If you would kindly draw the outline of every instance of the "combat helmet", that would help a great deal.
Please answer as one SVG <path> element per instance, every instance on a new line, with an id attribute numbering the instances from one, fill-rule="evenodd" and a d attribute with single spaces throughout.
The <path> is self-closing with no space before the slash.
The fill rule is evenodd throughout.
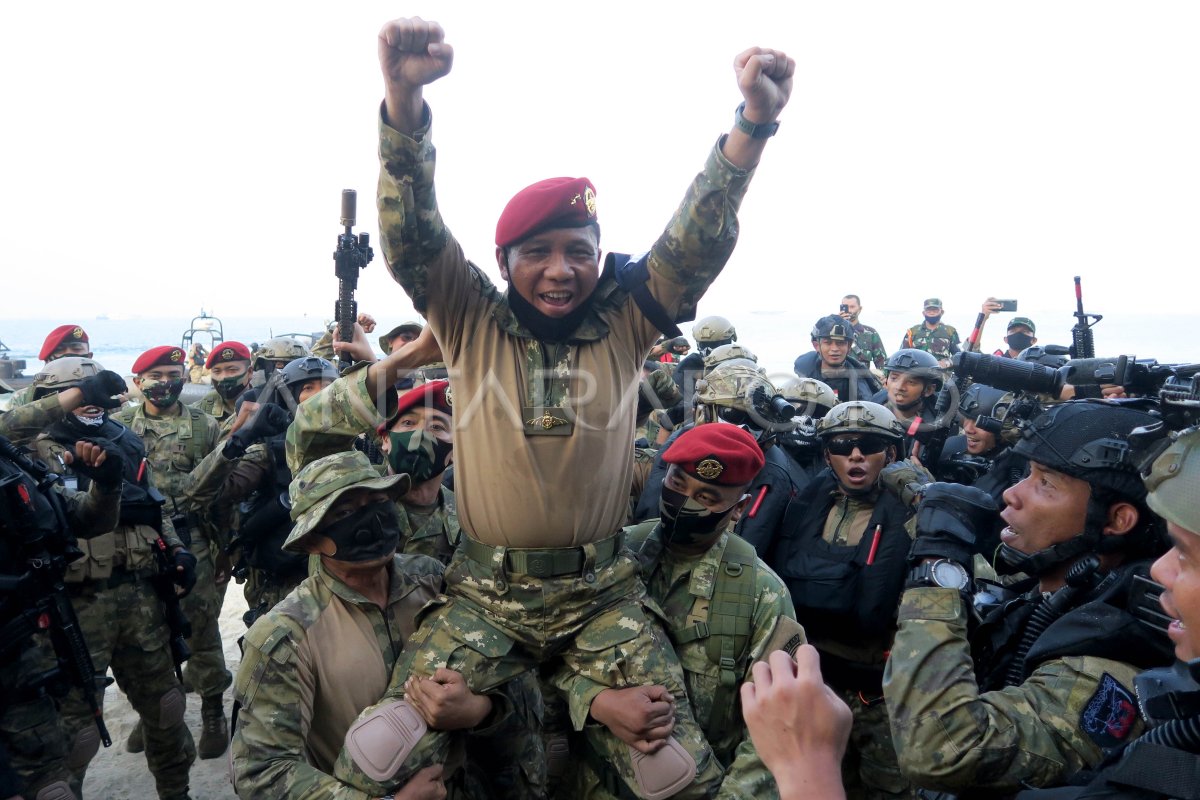
<path id="1" fill-rule="evenodd" d="M 753 367 L 757 364 L 757 356 L 745 346 L 737 343 L 732 343 L 713 347 L 704 357 L 705 371 L 711 370 L 719 364 L 736 359 L 744 361 Z"/>
<path id="2" fill-rule="evenodd" d="M 837 406 L 840 402 L 830 386 L 819 380 L 807 377 L 794 377 L 779 386 L 779 391 L 782 396 L 798 408 L 800 413 L 813 418 L 821 418 L 831 409 Z"/>
<path id="3" fill-rule="evenodd" d="M 823 440 L 842 434 L 854 433 L 874 435 L 898 442 L 903 441 L 905 434 L 905 429 L 890 410 L 879 404 L 867 401 L 849 401 L 837 405 L 817 424 L 817 436 Z"/>
<path id="4" fill-rule="evenodd" d="M 1173 435 L 1175 439 L 1166 450 L 1156 458 L 1144 482 L 1148 490 L 1147 503 L 1152 510 L 1165 519 L 1192 533 L 1200 534 L 1200 505 L 1197 501 L 1197 488 L 1200 484 L 1200 428 L 1192 427 Z"/>
<path id="5" fill-rule="evenodd" d="M 936 357 L 925 351 L 912 348 L 905 348 L 896 351 L 886 362 L 883 371 L 885 377 L 892 373 L 907 374 L 923 379 L 933 384 L 939 390 L 944 382 L 945 374 Z"/>
<path id="6" fill-rule="evenodd" d="M 837 339 L 843 339 L 853 344 L 855 337 L 854 324 L 839 315 L 829 315 L 819 319 L 811 330 L 811 339 L 815 341 L 822 338 Z"/>
<path id="7" fill-rule="evenodd" d="M 729 320 L 720 316 L 708 316 L 697 321 L 692 328 L 692 335 L 700 352 L 705 356 L 716 347 L 734 342 L 738 339 L 735 328 Z"/>
<path id="8" fill-rule="evenodd" d="M 93 359 L 76 356 L 66 356 L 47 362 L 35 376 L 32 383 L 34 399 L 39 399 L 77 385 L 85 379 L 102 371 L 103 367 Z"/>
<path id="9" fill-rule="evenodd" d="M 970 419 L 983 430 L 1003 438 L 1011 444 L 1018 436 L 1015 417 L 1009 415 L 1016 397 L 1013 393 L 975 382 L 963 394 L 959 404 L 958 412 L 965 419 Z"/>
<path id="10" fill-rule="evenodd" d="M 288 362 L 311 355 L 310 351 L 302 344 L 296 340 L 289 337 L 278 337 L 267 340 L 254 352 L 253 369 L 263 369 L 268 372 L 272 371 L 265 364 L 283 361 Z"/>
<path id="11" fill-rule="evenodd" d="M 318 379 L 333 381 L 340 377 L 337 367 L 326 359 L 310 356 L 298 358 L 287 364 L 280 372 L 281 379 L 284 385 L 291 393 L 293 398 L 297 399 L 302 385 L 309 380 Z"/>
<path id="12" fill-rule="evenodd" d="M 795 413 L 790 403 L 781 397 L 769 379 L 752 364 L 736 361 L 727 361 L 715 367 L 696 383 L 694 398 L 698 424 L 723 420 L 762 432 L 788 430 L 795 426 L 791 420 Z"/>

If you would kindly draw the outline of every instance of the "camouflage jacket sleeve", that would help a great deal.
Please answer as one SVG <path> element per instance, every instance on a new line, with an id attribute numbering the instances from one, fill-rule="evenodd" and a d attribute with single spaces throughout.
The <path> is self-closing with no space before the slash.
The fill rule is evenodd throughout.
<path id="1" fill-rule="evenodd" d="M 121 492 L 117 491 L 105 491 L 93 482 L 87 492 L 74 492 L 59 485 L 54 486 L 56 490 L 62 492 L 67 502 L 68 512 L 68 520 L 75 535 L 82 538 L 89 538 L 113 531 L 119 523 Z"/>
<path id="2" fill-rule="evenodd" d="M 8 412 L 0 413 L 0 434 L 17 445 L 26 445 L 33 441 L 41 432 L 52 424 L 65 418 L 65 413 L 59 404 L 57 396 L 52 395 L 41 399 L 11 408 Z"/>
<path id="3" fill-rule="evenodd" d="M 312 712 L 310 702 L 316 677 L 301 666 L 293 636 L 304 636 L 296 625 L 294 629 L 284 617 L 265 616 L 246 633 L 244 654 L 235 681 L 235 697 L 241 705 L 231 747 L 235 789 L 239 796 L 277 800 L 369 800 L 372 796 L 340 782 L 331 775 L 317 771 L 306 759 L 305 734 Z"/>
<path id="4" fill-rule="evenodd" d="M 224 454 L 225 446 L 221 445 L 204 457 L 191 471 L 183 495 L 183 506 L 190 510 L 201 511 L 211 507 L 223 484 L 237 464 L 239 459 L 229 459 Z"/>
<path id="5" fill-rule="evenodd" d="M 381 424 L 395 411 L 397 399 L 396 391 L 390 387 L 378 405 L 366 388 L 367 364 L 357 365 L 329 386 L 297 407 L 294 420 L 286 432 L 285 448 L 288 467 L 294 476 L 306 464 L 321 457 L 351 449 L 354 438 L 363 433 L 373 434 L 377 426 Z"/>
<path id="6" fill-rule="evenodd" d="M 325 359 L 336 364 L 337 360 L 337 355 L 333 348 L 333 327 L 327 327 L 322 336 L 313 345 L 310 353 L 314 356 Z"/>
<path id="7" fill-rule="evenodd" d="M 256 443 L 249 448 L 244 456 L 236 462 L 220 488 L 215 503 L 218 509 L 231 511 L 235 506 L 249 498 L 263 483 L 264 479 L 271 468 L 271 460 L 266 444 Z"/>
<path id="8" fill-rule="evenodd" d="M 1132 680 L 1137 670 L 1127 664 L 1093 657 L 1066 657 L 1042 663 L 1022 685 L 984 693 L 978 690 L 967 638 L 966 609 L 956 590 L 932 587 L 911 589 L 903 594 L 899 616 L 900 624 L 885 671 L 883 686 L 900 769 L 915 786 L 954 792 L 972 788 L 1014 792 L 1023 787 L 1057 786 L 1081 769 L 1097 767 L 1103 759 L 1103 750 L 1084 729 L 1104 704 L 1103 690 L 1114 684 L 1132 700 Z M 1136 735 L 1141 725 L 1132 706 L 1125 734 Z"/>

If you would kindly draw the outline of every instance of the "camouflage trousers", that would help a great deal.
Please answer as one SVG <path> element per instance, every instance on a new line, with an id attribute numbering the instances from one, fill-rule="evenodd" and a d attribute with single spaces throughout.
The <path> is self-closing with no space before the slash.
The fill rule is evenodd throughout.
<path id="1" fill-rule="evenodd" d="M 848 800 L 888 800 L 917 797 L 899 769 L 892 738 L 886 704 L 881 699 L 866 698 L 858 692 L 843 689 L 839 693 L 852 710 L 853 720 L 849 742 L 843 764 L 843 780 Z"/>
<path id="2" fill-rule="evenodd" d="M 154 777 L 159 798 L 171 798 L 185 795 L 189 785 L 188 774 L 196 755 L 193 739 L 183 719 L 184 694 L 175 675 L 169 647 L 169 634 L 160 600 L 147 580 L 139 580 L 112 587 L 98 593 L 85 588 L 72 599 L 97 675 L 104 676 L 110 667 L 119 686 L 143 722 L 146 762 Z M 62 702 L 63 723 L 71 740 L 93 725 L 91 711 L 78 690 L 72 690 Z M 77 797 L 84 798 L 81 790 L 87 766 L 71 767 L 71 786 Z M 97 689 L 99 698 L 103 697 L 104 686 L 101 678 Z"/>
<path id="3" fill-rule="evenodd" d="M 197 560 L 197 579 L 194 588 L 181 602 L 182 608 L 192 627 L 192 635 L 187 644 L 192 652 L 185 669 L 185 680 L 202 698 L 221 694 L 232 684 L 232 676 L 225 663 L 223 644 L 218 622 L 227 582 L 218 585 L 215 581 L 216 548 L 211 546 L 205 536 L 193 530 L 193 541 L 190 549 Z"/>
<path id="4" fill-rule="evenodd" d="M 23 680 L 54 668 L 55 660 L 49 641 L 40 635 L 14 659 L 5 653 L 6 662 L 0 668 L 0 749 L 6 751 L 8 765 L 21 781 L 23 790 L 20 795 L 31 799 L 43 787 L 57 781 L 67 781 L 69 776 L 65 761 L 68 750 L 68 739 L 53 701 L 48 695 L 37 696 L 32 690 L 22 691 Z"/>
<path id="5" fill-rule="evenodd" d="M 423 608 L 419 629 L 407 644 L 393 672 L 391 685 L 381 704 L 403 697 L 403 685 L 409 674 L 428 675 L 442 667 L 460 672 L 475 693 L 484 693 L 557 658 L 571 670 L 598 685 L 616 688 L 650 684 L 664 685 L 676 698 L 676 723 L 673 735 L 697 762 L 696 781 L 675 796 L 682 798 L 707 797 L 722 778 L 722 772 L 692 714 L 681 668 L 665 632 L 644 603 L 645 591 L 639 580 L 637 563 L 629 552 L 621 551 L 610 564 L 597 565 L 596 543 L 583 546 L 583 566 L 578 574 L 541 578 L 508 571 L 505 548 L 493 548 L 490 565 L 479 564 L 459 550 L 446 572 L 446 593 Z M 343 749 L 335 769 L 336 778 L 374 796 L 382 796 L 403 785 L 417 770 L 434 763 L 445 763 L 458 737 L 450 733 L 431 730 L 423 737 L 395 777 L 385 786 L 367 778 Z M 589 743 L 637 794 L 630 749 L 601 725 L 588 725 L 586 733 Z M 524 734 L 529 741 L 541 741 L 539 730 Z M 576 719 L 575 728 L 583 729 L 583 719 Z"/>

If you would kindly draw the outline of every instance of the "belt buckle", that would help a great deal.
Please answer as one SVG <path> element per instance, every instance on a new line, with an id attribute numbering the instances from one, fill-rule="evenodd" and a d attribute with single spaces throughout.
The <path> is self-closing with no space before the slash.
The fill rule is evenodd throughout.
<path id="1" fill-rule="evenodd" d="M 525 570 L 529 575 L 537 577 L 548 577 L 552 571 L 552 560 L 547 554 L 539 554 L 535 555 L 531 555 L 526 558 Z"/>

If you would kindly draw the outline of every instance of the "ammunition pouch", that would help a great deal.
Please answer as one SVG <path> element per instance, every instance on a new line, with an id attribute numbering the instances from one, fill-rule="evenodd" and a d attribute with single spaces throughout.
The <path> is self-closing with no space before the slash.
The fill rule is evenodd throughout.
<path id="1" fill-rule="evenodd" d="M 115 557 L 117 549 L 117 535 L 114 531 L 88 539 L 78 539 L 77 544 L 85 556 L 68 564 L 63 577 L 64 583 L 71 584 L 108 580 L 113 574 Z"/>

